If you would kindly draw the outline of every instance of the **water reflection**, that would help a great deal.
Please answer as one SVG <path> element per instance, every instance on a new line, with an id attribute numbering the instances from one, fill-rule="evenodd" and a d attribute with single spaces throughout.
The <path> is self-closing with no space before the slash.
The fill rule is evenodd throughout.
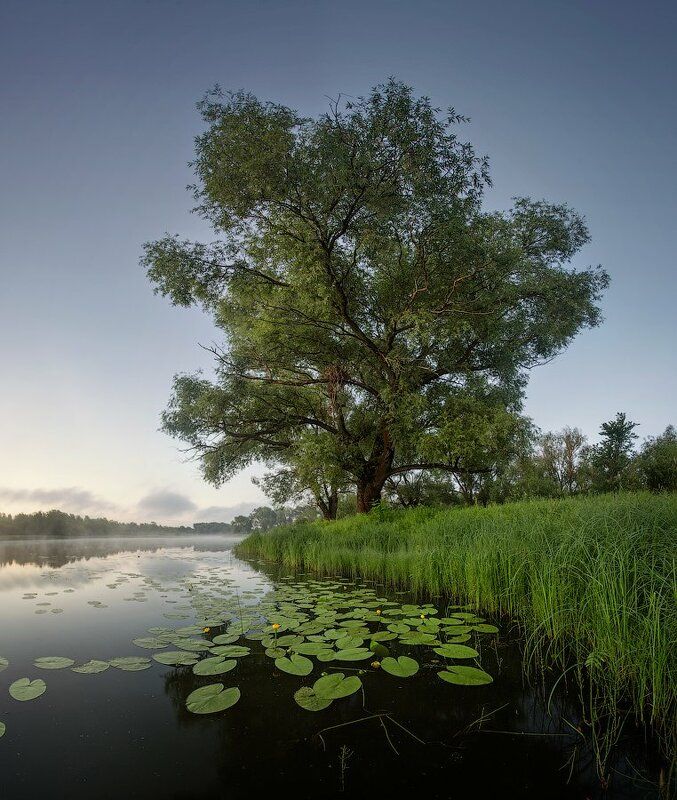
<path id="1" fill-rule="evenodd" d="M 481 663 L 496 679 L 490 686 L 464 688 L 442 683 L 432 669 L 410 684 L 376 672 L 363 675 L 364 690 L 317 714 L 299 710 L 291 696 L 304 681 L 273 669 L 259 644 L 251 641 L 252 653 L 231 672 L 214 680 L 241 687 L 242 701 L 213 719 L 188 713 L 184 700 L 196 686 L 212 680 L 195 678 L 190 667 L 166 667 L 155 662 L 145 672 L 125 673 L 112 668 L 99 675 L 78 675 L 68 670 L 38 674 L 32 659 L 45 655 L 66 655 L 80 662 L 135 654 L 151 655 L 130 643 L 150 628 L 190 626 L 204 611 L 206 598 L 236 598 L 239 606 L 255 603 L 282 577 L 277 568 L 238 561 L 230 550 L 235 537 L 188 537 L 0 542 L 0 652 L 11 664 L 0 676 L 0 719 L 9 726 L 0 744 L 1 800 L 29 800 L 44 796 L 74 800 L 124 798 L 203 800 L 292 794 L 297 798 L 424 794 L 435 799 L 466 793 L 473 797 L 564 798 L 602 797 L 592 753 L 575 728 L 578 723 L 576 698 L 566 694 L 563 682 L 552 698 L 541 684 L 525 686 L 518 640 L 502 635 L 495 646 L 483 646 Z M 44 677 L 49 687 L 45 696 L 27 704 L 8 700 L 7 685 L 21 676 Z M 637 735 L 626 740 L 615 764 L 619 774 L 649 767 L 646 749 Z M 607 798 L 654 798 L 655 789 L 616 774 Z"/>

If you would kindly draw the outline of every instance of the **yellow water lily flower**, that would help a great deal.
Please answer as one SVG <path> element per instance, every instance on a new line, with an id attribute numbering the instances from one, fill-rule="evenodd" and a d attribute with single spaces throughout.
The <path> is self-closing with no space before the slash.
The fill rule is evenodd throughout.
<path id="1" fill-rule="evenodd" d="M 272 624 L 272 628 L 275 632 L 276 631 L 281 627 L 280 624 L 276 623 L 274 623 Z"/>
<path id="2" fill-rule="evenodd" d="M 375 661 L 371 663 L 371 667 L 375 669 L 377 669 L 381 667 L 381 663 L 379 661 Z"/>
<path id="3" fill-rule="evenodd" d="M 376 615 L 381 615 L 382 613 L 381 609 L 378 609 L 375 611 Z"/>
<path id="4" fill-rule="evenodd" d="M 205 634 L 210 632 L 210 628 L 208 627 L 204 627 L 203 629 L 203 633 L 205 633 Z"/>

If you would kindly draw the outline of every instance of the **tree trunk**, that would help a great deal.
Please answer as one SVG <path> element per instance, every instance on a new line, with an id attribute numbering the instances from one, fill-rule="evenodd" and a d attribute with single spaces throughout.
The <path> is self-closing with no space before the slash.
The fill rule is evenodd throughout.
<path id="1" fill-rule="evenodd" d="M 357 513 L 367 513 L 380 502 L 382 491 L 386 481 L 390 477 L 395 453 L 391 438 L 388 430 L 384 428 L 374 443 L 370 457 L 357 481 Z"/>
<path id="2" fill-rule="evenodd" d="M 330 521 L 336 519 L 337 515 L 338 503 L 339 497 L 338 492 L 332 489 L 326 499 L 319 497 L 316 498 L 318 506 L 324 519 Z"/>
<path id="3" fill-rule="evenodd" d="M 357 487 L 357 513 L 367 513 L 376 505 L 380 502 L 383 484 L 376 481 L 370 482 L 358 482 Z"/>

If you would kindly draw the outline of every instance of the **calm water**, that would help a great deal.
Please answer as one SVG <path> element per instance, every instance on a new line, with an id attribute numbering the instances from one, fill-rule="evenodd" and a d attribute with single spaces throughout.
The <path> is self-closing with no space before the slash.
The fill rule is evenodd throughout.
<path id="1" fill-rule="evenodd" d="M 433 669 L 424 669 L 412 680 L 399 679 L 369 668 L 369 662 L 351 663 L 340 669 L 363 669 L 364 690 L 316 714 L 299 709 L 292 698 L 295 690 L 317 679 L 325 665 L 317 663 L 309 679 L 276 671 L 259 642 L 241 640 L 253 650 L 231 673 L 211 678 L 197 678 L 189 667 L 168 667 L 153 661 L 150 669 L 133 673 L 112 669 L 93 675 L 35 668 L 32 661 L 39 656 L 67 656 L 79 662 L 154 653 L 131 644 L 133 638 L 147 636 L 148 628 L 190 626 L 200 620 L 199 603 L 235 595 L 244 608 L 290 577 L 266 565 L 243 563 L 230 552 L 236 539 L 224 536 L 181 537 L 0 542 L 0 654 L 11 662 L 0 674 L 0 719 L 8 728 L 0 743 L 0 800 L 97 800 L 139 798 L 150 800 L 211 800 L 292 794 L 298 798 L 424 794 L 428 797 L 581 798 L 653 798 L 658 792 L 642 775 L 655 778 L 659 766 L 637 732 L 630 732 L 622 744 L 609 793 L 601 793 L 588 747 L 567 722 L 577 724 L 576 705 L 560 692 L 546 708 L 547 689 L 524 684 L 518 645 L 502 619 L 500 636 L 485 638 L 480 663 L 495 679 L 489 686 L 463 687 L 442 683 Z M 243 696 L 236 706 L 214 716 L 195 716 L 185 709 L 185 698 L 194 688 L 215 681 L 240 688 Z M 7 692 L 10 683 L 23 676 L 46 680 L 47 693 L 29 702 L 16 702 Z M 404 596 L 390 596 L 400 604 Z"/>

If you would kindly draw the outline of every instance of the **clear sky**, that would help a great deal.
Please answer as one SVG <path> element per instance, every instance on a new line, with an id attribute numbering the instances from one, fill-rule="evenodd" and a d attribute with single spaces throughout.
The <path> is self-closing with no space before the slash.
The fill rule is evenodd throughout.
<path id="1" fill-rule="evenodd" d="M 204 239 L 210 234 L 191 210 L 189 159 L 200 122 L 194 104 L 213 84 L 245 89 L 313 115 L 325 108 L 328 96 L 361 94 L 390 75 L 403 80 L 444 107 L 451 105 L 473 119 L 463 131 L 480 152 L 490 155 L 495 186 L 486 199 L 490 207 L 506 207 L 515 194 L 568 202 L 586 216 L 593 236 L 577 264 L 603 264 L 612 275 L 602 328 L 586 332 L 557 360 L 533 371 L 525 409 L 544 430 L 577 424 L 594 440 L 600 424 L 620 409 L 639 422 L 641 436 L 655 435 L 677 418 L 675 294 L 677 3 L 612 0 L 461 1 L 331 0 L 85 2 L 0 0 L 0 510 L 12 513 L 53 507 L 123 519 L 174 521 L 227 518 L 263 500 L 245 473 L 218 490 L 205 484 L 174 442 L 157 429 L 174 373 L 210 365 L 199 345 L 217 336 L 208 319 L 197 311 L 178 310 L 153 294 L 138 263 L 142 243 L 168 231 Z"/>

